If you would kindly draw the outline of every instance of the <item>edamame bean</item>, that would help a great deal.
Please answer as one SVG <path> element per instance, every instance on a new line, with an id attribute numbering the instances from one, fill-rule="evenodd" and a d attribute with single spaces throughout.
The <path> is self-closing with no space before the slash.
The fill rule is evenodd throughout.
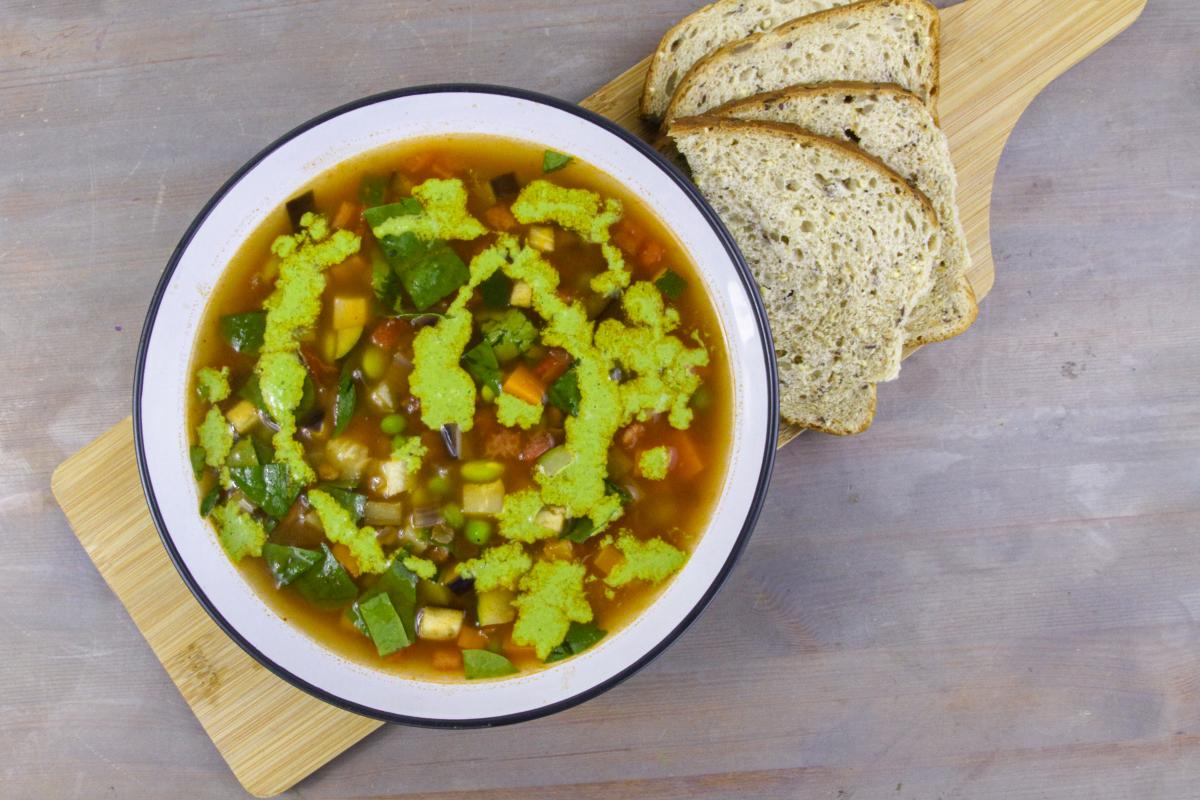
<path id="1" fill-rule="evenodd" d="M 478 546 L 483 546 L 490 540 L 492 533 L 492 524 L 486 519 L 473 518 L 466 521 L 465 525 L 464 534 L 465 538 L 471 543 Z"/>
<path id="2" fill-rule="evenodd" d="M 394 436 L 402 433 L 406 427 L 406 420 L 404 416 L 400 414 L 389 414 L 382 419 L 380 423 L 380 428 L 384 434 Z"/>
<path id="3" fill-rule="evenodd" d="M 474 483 L 488 483 L 501 477 L 504 472 L 504 466 L 500 462 L 480 460 L 481 461 L 470 461 L 463 464 L 461 468 L 461 474 L 464 480 Z"/>

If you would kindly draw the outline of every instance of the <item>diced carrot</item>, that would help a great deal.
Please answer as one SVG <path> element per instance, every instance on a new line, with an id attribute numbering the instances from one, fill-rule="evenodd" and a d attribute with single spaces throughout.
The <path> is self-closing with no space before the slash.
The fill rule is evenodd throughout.
<path id="1" fill-rule="evenodd" d="M 484 218 L 490 227 L 502 231 L 510 231 L 518 225 L 517 221 L 507 206 L 501 204 L 497 204 L 487 209 L 484 213 Z"/>
<path id="2" fill-rule="evenodd" d="M 551 347 L 545 356 L 534 368 L 534 372 L 544 385 L 548 385 L 552 383 L 566 371 L 571 361 L 570 355 L 565 349 L 557 347 Z"/>
<path id="3" fill-rule="evenodd" d="M 411 173 L 418 173 L 424 171 L 429 165 L 433 158 L 433 153 L 428 151 L 421 151 L 410 156 L 405 159 L 402 164 L 405 170 Z"/>
<path id="4" fill-rule="evenodd" d="M 432 666 L 436 669 L 444 671 L 456 670 L 462 667 L 462 658 L 461 651 L 456 647 L 441 647 L 434 650 L 431 657 Z"/>
<path id="5" fill-rule="evenodd" d="M 342 201 L 333 219 L 332 224 L 333 228 L 338 229 L 342 229 L 351 227 L 361 213 L 360 206 L 349 201 Z"/>
<path id="6" fill-rule="evenodd" d="M 686 479 L 694 477 L 700 473 L 705 466 L 692 437 L 688 432 L 676 430 L 672 432 L 671 443 L 674 457 L 671 471 L 678 477 Z"/>
<path id="7" fill-rule="evenodd" d="M 571 541 L 564 539 L 557 539 L 546 542 L 543 546 L 543 557 L 551 561 L 558 560 L 569 560 L 573 558 L 574 554 L 574 548 Z"/>
<path id="8" fill-rule="evenodd" d="M 334 556 L 352 577 L 357 577 L 361 574 L 361 570 L 356 558 L 352 554 L 348 547 L 341 543 L 337 543 L 330 549 Z"/>
<path id="9" fill-rule="evenodd" d="M 461 629 L 457 641 L 458 646 L 463 649 L 481 649 L 485 648 L 488 642 L 488 638 L 472 624 L 464 624 Z"/>
<path id="10" fill-rule="evenodd" d="M 639 252 L 645 236 L 640 227 L 625 217 L 611 228 L 611 240 L 619 247 L 629 253 L 635 254 Z"/>
<path id="11" fill-rule="evenodd" d="M 543 385 L 529 368 L 524 365 L 519 365 L 508 377 L 503 385 L 504 392 L 532 404 L 541 404 L 543 395 L 545 390 Z"/>
<path id="12" fill-rule="evenodd" d="M 445 179 L 459 175 L 467 170 L 466 164 L 454 155 L 443 153 L 434 158 L 431 166 L 431 170 L 435 176 Z"/>
<path id="13" fill-rule="evenodd" d="M 661 263 L 665 255 L 665 248 L 657 241 L 652 239 L 645 242 L 638 252 L 638 259 L 642 266 L 648 268 L 652 268 Z"/>
<path id="14" fill-rule="evenodd" d="M 400 319 L 387 319 L 375 328 L 371 334 L 371 342 L 380 348 L 391 349 L 397 345 L 405 329 L 409 327 L 408 323 Z"/>
<path id="15" fill-rule="evenodd" d="M 520 452 L 520 460 L 527 463 L 532 462 L 551 449 L 555 446 L 555 439 L 552 433 L 548 431 L 540 431 L 531 438 Z"/>
<path id="16" fill-rule="evenodd" d="M 535 654 L 535 648 L 518 644 L 513 641 L 510 634 L 505 641 L 503 649 L 506 654 L 513 658 L 519 658 L 532 659 Z"/>
<path id="17" fill-rule="evenodd" d="M 593 562 L 596 568 L 607 574 L 618 564 L 624 559 L 624 555 L 612 545 L 605 545 L 596 556 Z"/>

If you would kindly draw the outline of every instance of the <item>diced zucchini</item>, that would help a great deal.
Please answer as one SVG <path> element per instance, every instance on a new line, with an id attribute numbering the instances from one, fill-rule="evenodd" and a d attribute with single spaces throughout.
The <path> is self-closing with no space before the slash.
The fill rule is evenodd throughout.
<path id="1" fill-rule="evenodd" d="M 469 514 L 484 514 L 493 515 L 498 514 L 502 510 L 505 491 L 502 480 L 497 480 L 487 483 L 464 483 L 463 487 L 462 508 L 463 512 Z"/>
<path id="2" fill-rule="evenodd" d="M 379 412 L 384 414 L 393 413 L 396 409 L 396 402 L 391 388 L 387 382 L 380 382 L 369 394 L 368 399 L 372 406 Z"/>
<path id="3" fill-rule="evenodd" d="M 243 435 L 259 422 L 259 418 L 257 410 L 251 402 L 243 399 L 233 406 L 226 415 L 228 421 L 232 424 L 239 435 Z"/>
<path id="4" fill-rule="evenodd" d="M 351 330 L 355 328 L 361 329 L 368 321 L 369 309 L 368 299 L 364 297 L 342 296 L 334 297 L 332 318 L 333 330 L 340 331 Z"/>
<path id="5" fill-rule="evenodd" d="M 566 517 L 566 513 L 564 508 L 560 506 L 545 506 L 536 514 L 534 520 L 537 525 L 560 534 L 565 524 Z"/>
<path id="6" fill-rule="evenodd" d="M 454 596 L 451 590 L 445 585 L 426 579 L 421 579 L 417 587 L 417 596 L 422 605 L 429 606 L 450 606 L 454 601 Z"/>
<path id="7" fill-rule="evenodd" d="M 390 498 L 408 489 L 409 473 L 407 462 L 401 460 L 391 460 L 380 463 L 379 470 L 382 480 L 377 490 L 384 498 Z M 399 524 L 397 523 L 385 523 L 389 524 Z"/>
<path id="8" fill-rule="evenodd" d="M 457 639 L 463 624 L 464 614 L 463 610 L 430 606 L 422 609 L 418 621 L 417 632 L 418 638 L 431 641 L 452 641 Z"/>
<path id="9" fill-rule="evenodd" d="M 328 441 L 325 450 L 327 458 L 338 468 L 340 478 L 351 484 L 357 484 L 370 462 L 369 450 L 364 444 L 348 438 L 335 438 Z"/>
<path id="10" fill-rule="evenodd" d="M 553 252 L 555 245 L 555 233 L 553 227 L 545 226 L 535 225 L 530 227 L 527 239 L 529 246 L 542 252 Z"/>
<path id="11" fill-rule="evenodd" d="M 511 306 L 530 308 L 532 304 L 532 289 L 531 285 L 523 281 L 515 281 L 512 287 L 509 302 Z"/>
<path id="12" fill-rule="evenodd" d="M 363 514 L 363 520 L 365 524 L 373 526 L 401 526 L 404 521 L 402 502 L 394 502 L 366 501 Z"/>
<path id="13" fill-rule="evenodd" d="M 335 338 L 333 352 L 333 360 L 337 360 L 343 358 L 354 346 L 358 341 L 362 334 L 363 330 L 363 326 L 357 326 L 352 328 L 340 329 L 335 332 Z"/>
<path id="14" fill-rule="evenodd" d="M 516 594 L 511 590 L 500 588 L 491 590 L 478 593 L 477 601 L 476 616 L 480 626 L 486 626 L 503 624 L 513 621 L 516 615 L 516 611 L 512 604 Z"/>

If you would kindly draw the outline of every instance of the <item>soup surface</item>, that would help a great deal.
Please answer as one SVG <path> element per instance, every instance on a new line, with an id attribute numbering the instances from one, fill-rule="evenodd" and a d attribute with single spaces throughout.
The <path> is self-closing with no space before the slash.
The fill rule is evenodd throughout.
<path id="1" fill-rule="evenodd" d="M 687 255 L 645 206 L 611 178 L 577 159 L 520 142 L 484 137 L 450 137 L 406 142 L 341 164 L 276 212 L 246 241 L 220 281 L 205 313 L 195 351 L 189 422 L 201 515 L 209 519 L 224 549 L 277 613 L 348 658 L 412 677 L 436 680 L 499 678 L 537 669 L 583 651 L 637 614 L 684 563 L 709 516 L 727 464 L 732 409 L 727 356 L 715 312 Z"/>

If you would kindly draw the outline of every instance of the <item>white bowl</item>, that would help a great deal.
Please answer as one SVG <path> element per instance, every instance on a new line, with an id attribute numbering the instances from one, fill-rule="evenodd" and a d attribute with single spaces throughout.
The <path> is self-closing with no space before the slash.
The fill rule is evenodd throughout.
<path id="1" fill-rule="evenodd" d="M 172 560 L 201 605 L 244 650 L 282 678 L 331 703 L 354 712 L 396 722 L 449 726 L 492 725 L 533 718 L 572 706 L 616 684 L 656 656 L 700 613 L 726 576 L 753 528 L 766 492 L 774 459 L 779 414 L 774 355 L 765 313 L 751 275 L 726 229 L 685 177 L 643 143 L 605 119 L 565 102 L 519 90 L 482 86 L 428 86 L 369 97 L 328 112 L 291 131 L 250 160 L 211 199 L 190 226 L 172 256 L 154 294 L 140 341 L 134 391 L 135 440 L 142 483 L 152 515 Z M 426 136 L 475 133 L 525 140 L 576 156 L 619 180 L 656 212 L 692 256 L 714 304 L 727 343 L 735 397 L 730 460 L 722 491 L 708 526 L 687 563 L 641 616 L 581 655 L 535 673 L 504 680 L 447 684 L 408 679 L 345 660 L 272 612 L 226 557 L 209 525 L 199 517 L 185 419 L 189 361 L 205 305 L 221 273 L 245 238 L 273 211 L 314 178 L 344 160 L 393 142 Z"/>

